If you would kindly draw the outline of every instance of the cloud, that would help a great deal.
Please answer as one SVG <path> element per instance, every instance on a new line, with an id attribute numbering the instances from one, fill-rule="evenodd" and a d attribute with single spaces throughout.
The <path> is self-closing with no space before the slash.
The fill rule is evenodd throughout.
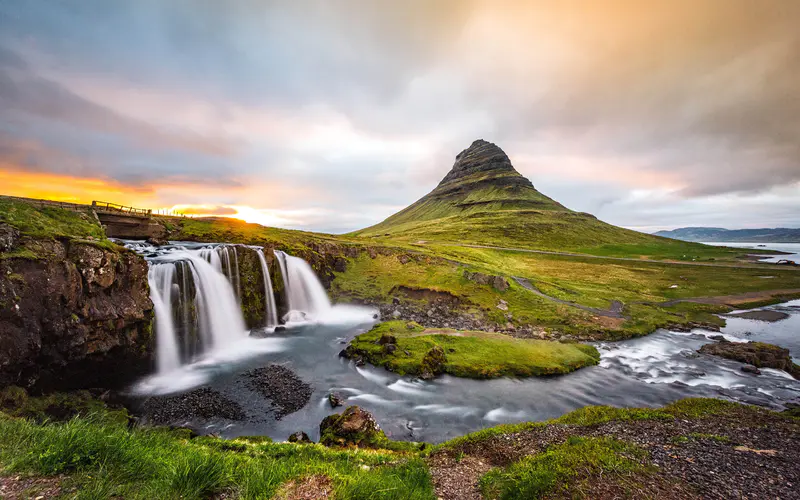
<path id="1" fill-rule="evenodd" d="M 31 0 L 0 3 L 0 18 L 9 20 L 0 34 L 0 161 L 28 171 L 104 180 L 151 192 L 160 205 L 250 206 L 302 228 L 348 230 L 373 223 L 429 191 L 447 173 L 457 152 L 479 137 L 498 143 L 537 187 L 574 209 L 595 212 L 613 224 L 644 226 L 704 218 L 728 225 L 782 219 L 800 187 L 800 31 L 800 4 L 778 0 L 755 3 L 742 0 L 583 1 L 548 3 L 520 1 L 459 0 L 387 2 L 342 0 L 200 2 L 143 0 L 136 2 L 85 1 L 78 4 Z M 764 210 L 739 210 L 769 202 Z"/>

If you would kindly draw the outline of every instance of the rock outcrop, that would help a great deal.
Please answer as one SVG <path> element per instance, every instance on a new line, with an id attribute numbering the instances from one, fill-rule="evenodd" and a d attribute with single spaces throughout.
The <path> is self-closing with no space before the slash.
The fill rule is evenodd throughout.
<path id="1" fill-rule="evenodd" d="M 748 364 L 756 368 L 773 368 L 786 371 L 796 379 L 800 379 L 800 366 L 793 363 L 789 350 L 775 345 L 759 342 L 731 342 L 723 339 L 718 342 L 704 345 L 699 349 L 700 353 L 718 356 Z M 756 372 L 749 369 L 744 371 Z"/>
<path id="2" fill-rule="evenodd" d="M 21 237 L 13 230 L 3 230 L 3 247 L 0 251 L 0 386 L 13 384 L 40 390 L 98 387 L 114 388 L 127 384 L 151 369 L 152 347 L 152 310 L 147 279 L 148 267 L 144 259 L 134 253 L 112 245 L 81 240 L 56 240 Z"/>
<path id="3" fill-rule="evenodd" d="M 380 429 L 373 415 L 369 412 L 357 406 L 350 406 L 342 413 L 328 416 L 320 423 L 320 444 L 328 446 L 345 446 L 349 445 L 364 446 L 371 446 L 387 438 Z"/>

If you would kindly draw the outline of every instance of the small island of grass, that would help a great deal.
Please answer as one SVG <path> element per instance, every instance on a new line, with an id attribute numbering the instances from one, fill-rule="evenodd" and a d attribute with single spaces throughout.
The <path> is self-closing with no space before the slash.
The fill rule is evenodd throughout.
<path id="1" fill-rule="evenodd" d="M 598 351 L 591 345 L 540 340 L 514 338 L 503 334 L 472 331 L 461 331 L 442 329 L 426 329 L 418 324 L 401 321 L 388 321 L 355 338 L 344 352 L 348 358 L 361 360 L 403 375 L 416 375 L 427 379 L 443 373 L 461 377 L 483 379 L 503 377 L 524 377 L 565 374 L 583 367 L 598 364 L 600 357 Z"/>

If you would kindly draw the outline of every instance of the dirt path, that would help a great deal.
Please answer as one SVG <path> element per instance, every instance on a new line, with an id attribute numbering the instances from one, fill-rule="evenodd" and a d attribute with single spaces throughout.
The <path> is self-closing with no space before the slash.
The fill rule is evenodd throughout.
<path id="1" fill-rule="evenodd" d="M 632 262 L 648 264 L 665 264 L 669 265 L 713 267 L 747 269 L 766 269 L 768 265 L 776 268 L 796 271 L 800 271 L 800 266 L 777 266 L 773 264 L 764 263 L 760 264 L 724 264 L 697 262 L 689 262 L 662 260 L 655 260 L 634 258 L 598 256 L 594 255 L 569 252 L 565 252 L 538 250 L 518 248 L 468 244 L 450 243 L 439 243 L 444 246 L 458 246 L 462 247 L 508 251 L 527 253 L 585 258 L 607 260 Z"/>
<path id="2" fill-rule="evenodd" d="M 507 466 L 527 456 L 541 454 L 551 445 L 564 443 L 569 436 L 610 437 L 631 443 L 647 451 L 646 463 L 653 467 L 651 473 L 637 475 L 634 483 L 638 497 L 682 499 L 687 498 L 800 498 L 800 466 L 800 423 L 769 412 L 745 409 L 729 414 L 698 419 L 615 421 L 587 427 L 553 424 L 521 432 L 496 436 L 434 453 L 428 460 L 437 496 L 443 499 L 481 499 L 479 480 L 490 468 Z M 607 498 L 618 492 L 630 491 L 630 479 L 609 473 L 600 478 L 579 476 L 569 481 L 564 497 L 569 498 L 578 493 L 588 498 Z M 552 492 L 560 499 L 559 492 Z"/>
<path id="3" fill-rule="evenodd" d="M 613 318 L 624 318 L 622 311 L 625 305 L 620 301 L 616 300 L 612 301 L 609 309 L 601 309 L 582 305 L 574 302 L 561 299 L 547 295 L 542 292 L 527 279 L 518 277 L 512 277 L 517 283 L 533 293 L 551 301 L 567 305 L 578 308 L 599 316 L 603 316 Z"/>

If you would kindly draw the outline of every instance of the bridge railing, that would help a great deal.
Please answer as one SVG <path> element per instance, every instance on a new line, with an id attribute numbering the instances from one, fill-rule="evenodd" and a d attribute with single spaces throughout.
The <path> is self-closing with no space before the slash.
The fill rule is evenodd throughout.
<path id="1" fill-rule="evenodd" d="M 103 212 L 116 213 L 149 217 L 153 214 L 151 209 L 141 209 L 108 202 L 97 201 L 93 201 L 92 206 L 93 210 Z"/>

